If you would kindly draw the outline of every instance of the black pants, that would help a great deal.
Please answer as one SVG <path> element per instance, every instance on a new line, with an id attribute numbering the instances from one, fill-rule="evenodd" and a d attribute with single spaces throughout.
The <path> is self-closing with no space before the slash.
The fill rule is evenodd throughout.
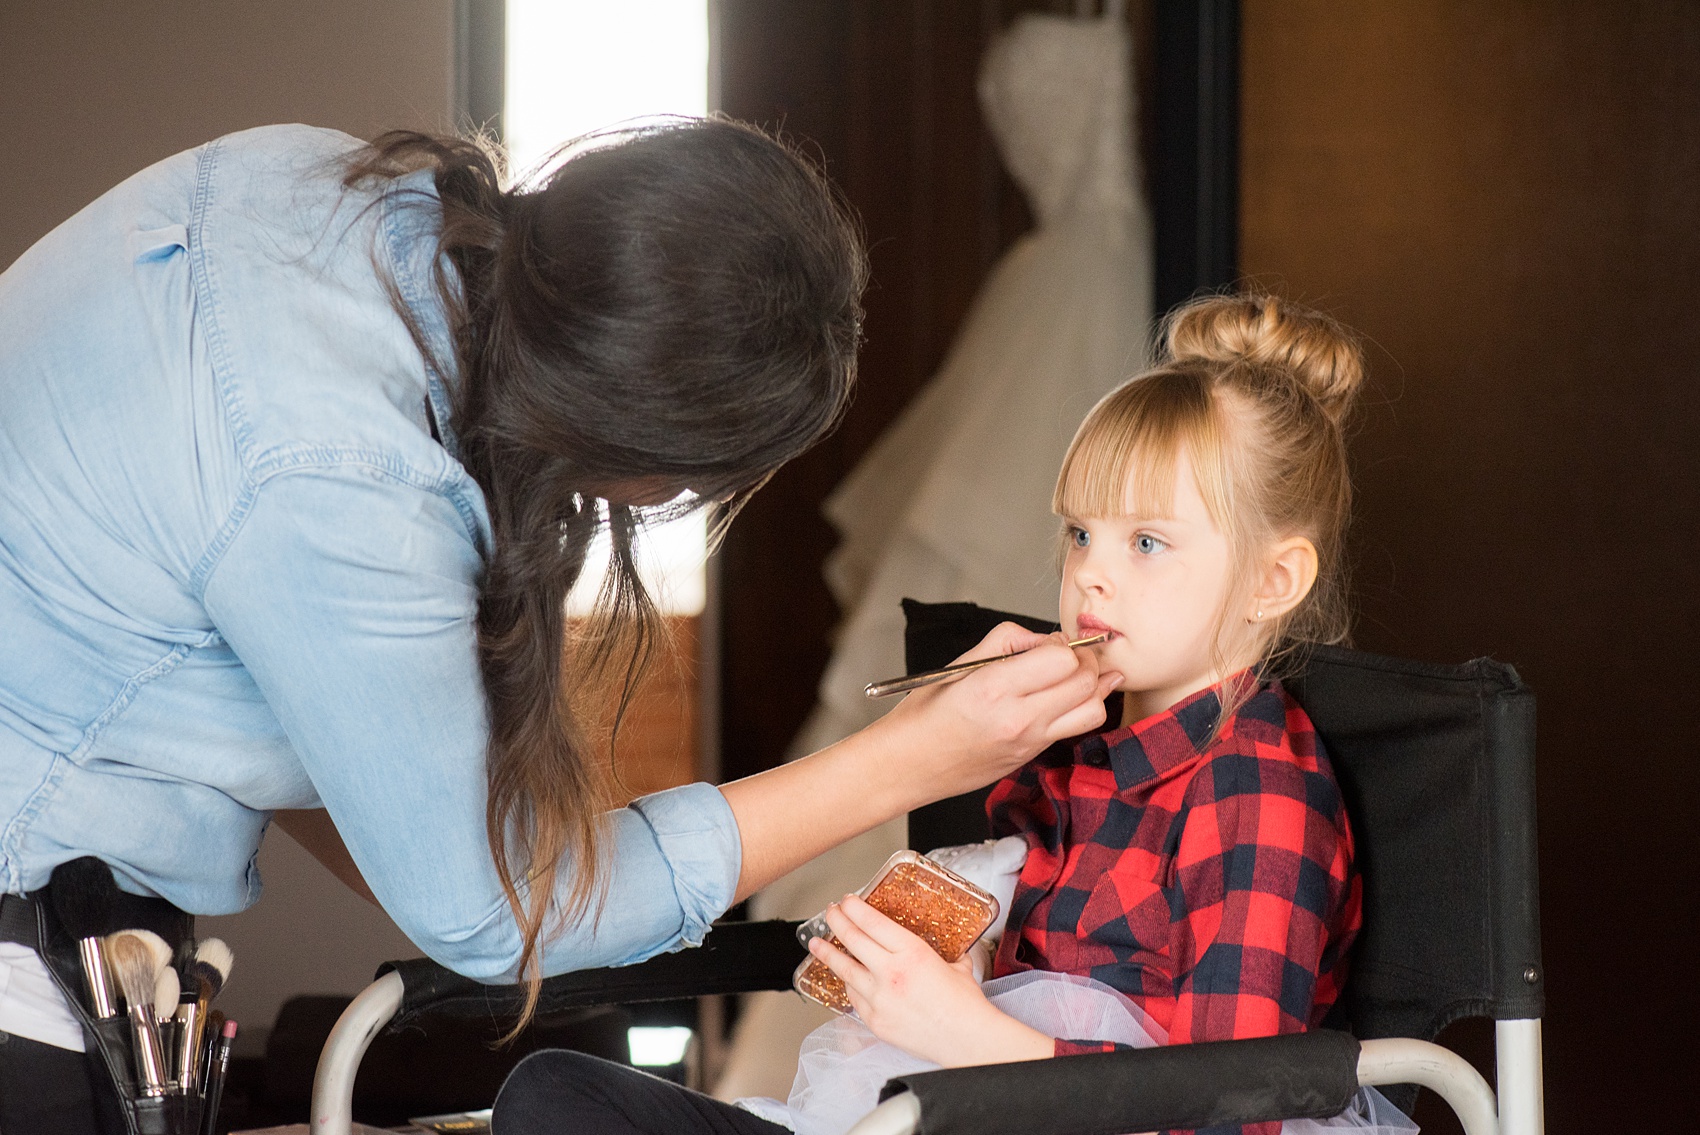
<path id="1" fill-rule="evenodd" d="M 493 1135 L 765 1135 L 790 1135 L 787 1129 L 734 1106 L 626 1066 L 567 1050 L 542 1050 L 524 1059 L 508 1077 L 494 1105 Z"/>
<path id="2" fill-rule="evenodd" d="M 0 1031 L 0 1135 L 122 1135 L 126 1127 L 110 1090 L 96 1093 L 94 1076 L 105 1080 L 105 1071 L 95 1065 L 98 1056 L 70 1051 Z"/>

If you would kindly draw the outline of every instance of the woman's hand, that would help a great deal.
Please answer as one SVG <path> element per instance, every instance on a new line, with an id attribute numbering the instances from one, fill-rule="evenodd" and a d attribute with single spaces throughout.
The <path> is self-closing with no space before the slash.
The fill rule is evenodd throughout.
<path id="1" fill-rule="evenodd" d="M 1089 648 L 1070 650 L 1060 636 L 1043 636 L 1006 623 L 993 630 L 965 659 L 1027 652 L 983 668 L 954 683 L 915 691 L 883 719 L 819 752 L 720 787 L 738 825 L 742 854 L 733 902 L 742 900 L 827 849 L 921 805 L 985 786 L 1013 770 L 1055 741 L 1085 732 L 1104 723 L 1103 699 L 1122 680 L 1117 672 L 1100 672 L 1098 655 Z"/>
<path id="2" fill-rule="evenodd" d="M 1069 649 L 1062 634 L 1041 635 L 1004 622 L 958 661 L 1021 653 L 954 682 L 917 689 L 870 729 L 885 733 L 893 744 L 912 754 L 913 779 L 928 788 L 927 801 L 979 788 L 1009 773 L 1055 741 L 1081 734 L 1104 724 L 1103 701 L 1122 679 L 1118 671 L 1100 671 L 1100 656 L 1090 647 Z"/>
<path id="3" fill-rule="evenodd" d="M 1054 1054 L 1054 1040 L 1001 1012 L 986 999 L 973 975 L 969 956 L 946 964 L 928 944 L 856 896 L 850 895 L 827 909 L 826 920 L 849 954 L 820 938 L 810 940 L 810 952 L 842 979 L 858 1016 L 878 1038 L 918 1057 L 946 1067 L 1047 1058 Z"/>

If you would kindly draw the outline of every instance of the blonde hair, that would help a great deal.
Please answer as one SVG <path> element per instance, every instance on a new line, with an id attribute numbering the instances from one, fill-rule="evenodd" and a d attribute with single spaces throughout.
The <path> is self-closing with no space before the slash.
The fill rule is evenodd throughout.
<path id="1" fill-rule="evenodd" d="M 1350 512 L 1351 492 L 1343 427 L 1363 381 L 1363 358 L 1355 337 L 1332 318 L 1268 295 L 1244 295 L 1200 298 L 1176 310 L 1164 323 L 1164 352 L 1156 367 L 1128 381 L 1102 399 L 1084 419 L 1065 457 L 1053 497 L 1053 511 L 1068 517 L 1171 516 L 1179 461 L 1184 451 L 1210 516 L 1227 538 L 1235 564 L 1229 594 L 1216 629 L 1218 673 L 1226 673 L 1220 646 L 1223 629 L 1264 548 L 1294 534 L 1311 540 L 1318 558 L 1317 582 L 1297 606 L 1273 620 L 1256 663 L 1263 673 L 1274 673 L 1307 643 L 1344 643 L 1351 629 L 1342 546 Z M 1223 696 L 1224 721 L 1241 697 L 1240 691 Z"/>

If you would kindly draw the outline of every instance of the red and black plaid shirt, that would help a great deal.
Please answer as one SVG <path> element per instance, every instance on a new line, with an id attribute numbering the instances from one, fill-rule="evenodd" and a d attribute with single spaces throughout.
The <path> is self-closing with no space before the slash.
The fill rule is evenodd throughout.
<path id="1" fill-rule="evenodd" d="M 1126 994 L 1168 1032 L 1169 1044 L 1300 1032 L 1319 1023 L 1340 992 L 1347 951 L 1361 925 L 1361 886 L 1353 865 L 1352 839 L 1337 783 L 1311 721 L 1277 682 L 1262 686 L 1224 725 L 1217 739 L 1205 746 L 1220 711 L 1217 696 L 1208 690 L 1138 723 L 1056 744 L 995 786 L 987 802 L 994 835 L 1024 834 L 1030 847 L 993 971 L 995 977 L 1035 969 L 1090 976 Z M 1108 1043 L 1058 1039 L 1057 1055 L 1108 1050 Z M 1245 1129 L 1274 1133 L 1279 1123 Z"/>

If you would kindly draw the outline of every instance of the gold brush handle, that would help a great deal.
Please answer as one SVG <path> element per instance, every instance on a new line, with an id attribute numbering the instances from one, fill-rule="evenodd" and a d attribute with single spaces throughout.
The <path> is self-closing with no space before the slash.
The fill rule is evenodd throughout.
<path id="1" fill-rule="evenodd" d="M 174 1014 L 176 1029 L 173 1039 L 175 1048 L 172 1058 L 174 1078 L 179 1090 L 185 1094 L 197 1094 L 200 1088 L 199 1054 L 203 1036 L 204 1019 L 199 1002 L 189 1001 L 178 1004 Z"/>
<path id="2" fill-rule="evenodd" d="M 938 669 L 872 683 L 865 687 L 865 696 L 871 699 L 880 698 L 939 683 L 953 681 L 984 666 L 1023 654 L 1026 650 L 958 663 Z M 1108 640 L 1108 633 L 1101 633 L 1068 642 L 1070 648 L 1091 646 Z"/>

